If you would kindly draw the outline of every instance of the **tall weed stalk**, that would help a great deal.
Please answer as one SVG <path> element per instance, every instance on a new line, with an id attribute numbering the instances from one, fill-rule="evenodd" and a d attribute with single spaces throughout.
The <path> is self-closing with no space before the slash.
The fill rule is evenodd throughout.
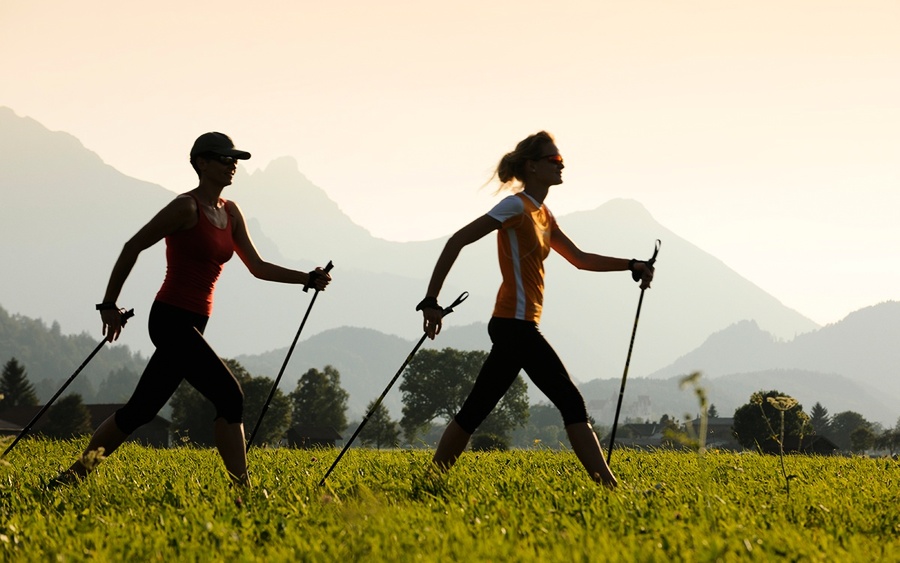
<path id="1" fill-rule="evenodd" d="M 798 405 L 797 400 L 789 396 L 766 397 L 766 402 L 779 412 L 780 427 L 777 433 L 773 428 L 765 412 L 763 402 L 763 397 L 761 393 L 755 393 L 751 397 L 751 403 L 758 405 L 762 416 L 767 426 L 773 440 L 778 444 L 781 475 L 785 483 L 785 489 L 789 505 L 791 505 L 791 492 L 790 487 L 791 481 L 798 476 L 794 474 L 788 474 L 785 463 L 785 453 L 784 449 L 785 435 L 785 413 Z M 802 443 L 803 433 L 799 437 L 798 447 Z M 801 431 L 806 425 L 804 420 Z M 800 414 L 805 416 L 805 412 Z"/>
<path id="2" fill-rule="evenodd" d="M 699 470 L 699 489 L 704 501 L 705 513 L 711 529 L 716 529 L 716 520 L 712 513 L 708 483 L 708 474 L 705 461 L 706 453 L 706 444 L 708 425 L 708 412 L 709 404 L 706 389 L 700 384 L 701 372 L 694 372 L 680 379 L 679 386 L 681 390 L 691 386 L 699 404 L 700 411 L 698 419 L 698 427 L 695 431 L 689 414 L 685 414 L 685 430 L 682 434 L 675 431 L 667 432 L 667 436 L 697 452 Z"/>

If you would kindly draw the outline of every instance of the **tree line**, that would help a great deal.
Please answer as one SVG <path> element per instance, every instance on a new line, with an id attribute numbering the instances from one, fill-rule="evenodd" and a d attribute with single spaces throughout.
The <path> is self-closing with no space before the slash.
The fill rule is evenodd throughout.
<path id="1" fill-rule="evenodd" d="M 892 456 L 900 450 L 900 418 L 894 428 L 883 428 L 881 424 L 868 421 L 865 417 L 855 411 L 844 411 L 830 416 L 827 408 L 817 402 L 807 414 L 799 402 L 777 390 L 754 393 L 748 403 L 738 408 L 735 413 L 733 429 L 738 440 L 743 447 L 769 449 L 788 441 L 799 446 L 806 440 L 821 436 L 830 439 L 840 451 L 858 453 L 873 450 L 888 451 Z"/>
<path id="2" fill-rule="evenodd" d="M 421 350 L 409 363 L 399 388 L 403 405 L 401 420 L 393 420 L 384 405 L 372 401 L 366 406 L 367 421 L 358 439 L 361 445 L 375 448 L 433 444 L 445 423 L 460 409 L 488 353 L 447 348 L 440 350 Z M 735 410 L 732 429 L 735 438 L 743 448 L 771 451 L 789 441 L 796 448 L 818 436 L 829 438 L 842 452 L 862 452 L 874 449 L 900 453 L 900 419 L 895 427 L 886 429 L 851 410 L 832 415 L 818 402 L 807 415 L 800 404 L 777 390 L 755 392 L 748 403 Z M 280 444 L 286 439 L 289 429 L 329 428 L 340 434 L 359 425 L 361 420 L 347 421 L 348 392 L 341 387 L 339 371 L 327 364 L 322 370 L 312 368 L 302 375 L 293 391 L 276 390 L 254 439 L 257 444 Z M 545 447 L 560 447 L 566 440 L 560 415 L 552 405 L 528 405 L 526 384 L 520 376 L 473 437 L 472 449 L 504 449 L 511 446 L 528 447 L 539 444 Z M 214 406 L 187 383 L 181 384 L 171 400 L 171 432 L 176 443 L 213 446 Z M 65 438 L 87 434 L 93 430 L 89 413 L 80 394 L 71 393 L 60 398 L 48 411 L 40 432 L 50 437 Z M 13 357 L 4 365 L 0 381 L 0 419 L 9 407 L 38 405 L 38 397 L 23 364 Z M 244 414 L 248 432 L 252 430 L 274 383 L 271 378 L 251 375 L 237 360 L 223 359 L 244 390 Z M 664 414 L 659 424 L 673 432 L 679 431 L 675 418 Z M 714 404 L 709 406 L 708 417 L 715 418 L 719 415 Z"/>
<path id="3" fill-rule="evenodd" d="M 468 352 L 449 348 L 441 350 L 423 350 L 410 361 L 400 388 L 403 398 L 403 417 L 394 421 L 385 407 L 374 400 L 367 406 L 368 421 L 359 436 L 361 445 L 376 447 L 393 447 L 405 444 L 416 444 L 428 439 L 437 419 L 447 420 L 460 408 L 487 354 L 479 351 Z M 322 370 L 311 368 L 300 377 L 294 390 L 286 393 L 277 388 L 253 440 L 257 444 L 279 444 L 287 437 L 289 429 L 330 428 L 341 434 L 348 428 L 347 409 L 348 393 L 340 385 L 340 372 L 327 364 Z M 215 416 L 213 405 L 191 386 L 183 381 L 171 399 L 171 433 L 176 443 L 209 446 L 214 443 L 212 422 Z M 511 446 L 512 430 L 528 421 L 527 386 L 519 377 L 510 390 L 473 439 L 474 448 L 505 448 Z M 60 398 L 46 413 L 47 423 L 41 426 L 41 432 L 49 437 L 66 438 L 92 432 L 89 412 L 80 394 L 70 393 Z M 23 364 L 13 357 L 6 364 L 0 377 L 0 420 L 8 407 L 38 405 L 38 399 Z M 244 390 L 244 419 L 249 433 L 255 424 L 274 385 L 272 378 L 251 375 L 237 360 L 223 359 Z"/>
<path id="4" fill-rule="evenodd" d="M 747 449 L 771 453 L 780 451 L 795 452 L 809 451 L 811 444 L 819 438 L 828 438 L 840 452 L 859 453 L 875 450 L 888 452 L 892 456 L 900 451 L 900 417 L 894 428 L 885 428 L 879 423 L 871 422 L 855 411 L 843 411 L 832 416 L 821 403 L 817 402 L 808 415 L 797 400 L 777 390 L 769 390 L 753 393 L 748 402 L 735 410 L 731 428 L 731 435 L 740 446 Z M 697 433 L 692 420 L 681 427 L 674 417 L 664 414 L 658 422 L 668 446 L 692 440 L 696 446 L 696 435 L 686 439 L 687 435 Z M 707 421 L 712 423 L 720 416 L 714 404 L 710 404 L 706 412 Z M 635 421 L 626 418 L 626 423 Z"/>
<path id="5" fill-rule="evenodd" d="M 61 382 L 98 343 L 97 337 L 85 333 L 70 335 L 62 334 L 60 323 L 54 322 L 48 327 L 42 320 L 9 313 L 0 306 L 0 359 L 16 358 L 20 364 L 27 366 L 30 381 L 39 400 L 49 399 L 57 390 Z M 148 360 L 139 353 L 131 352 L 127 345 L 108 346 L 85 367 L 69 388 L 74 393 L 80 394 L 87 403 L 118 403 L 127 400 Z"/>

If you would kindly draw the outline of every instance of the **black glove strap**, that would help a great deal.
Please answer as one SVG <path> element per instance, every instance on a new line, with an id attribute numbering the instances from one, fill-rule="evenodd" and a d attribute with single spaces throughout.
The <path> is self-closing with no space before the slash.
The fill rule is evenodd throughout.
<path id="1" fill-rule="evenodd" d="M 629 260 L 628 267 L 631 273 L 632 279 L 636 282 L 641 281 L 641 275 L 635 269 L 635 265 L 639 263 L 644 264 L 648 262 L 639 260 L 633 258 Z"/>
<path id="2" fill-rule="evenodd" d="M 311 287 L 315 285 L 316 279 L 321 275 L 318 271 L 315 270 L 308 272 L 308 277 L 307 281 L 304 285 L 303 291 L 306 292 Z"/>
<path id="3" fill-rule="evenodd" d="M 322 273 L 317 270 L 313 270 L 308 273 L 308 278 L 306 283 L 304 284 L 303 291 L 307 293 L 311 286 L 312 287 L 317 279 L 323 275 Z M 332 261 L 329 261 L 325 267 L 323 272 L 327 273 L 334 267 Z"/>
<path id="4" fill-rule="evenodd" d="M 96 310 L 100 311 L 109 310 L 119 310 L 115 302 L 102 302 L 104 303 L 99 303 L 95 305 Z"/>
<path id="5" fill-rule="evenodd" d="M 424 309 L 432 309 L 443 310 L 435 297 L 425 297 L 416 307 L 416 311 L 420 311 Z"/>

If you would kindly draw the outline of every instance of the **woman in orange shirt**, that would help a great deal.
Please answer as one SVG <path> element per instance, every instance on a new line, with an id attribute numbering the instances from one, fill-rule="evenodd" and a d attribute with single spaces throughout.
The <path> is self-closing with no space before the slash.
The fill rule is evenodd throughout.
<path id="1" fill-rule="evenodd" d="M 416 308 L 423 312 L 425 333 L 432 339 L 441 331 L 442 311 L 437 300 L 442 284 L 462 248 L 498 230 L 498 252 L 502 281 L 488 328 L 492 347 L 471 391 L 458 414 L 451 420 L 438 445 L 432 462 L 447 471 L 465 448 L 472 434 L 494 408 L 522 369 L 561 412 L 568 437 L 577 456 L 593 480 L 609 487 L 618 485 L 605 460 L 596 435 L 591 427 L 583 398 L 558 357 L 538 329 L 542 307 L 544 283 L 544 260 L 553 249 L 577 268 L 592 271 L 629 271 L 647 289 L 653 277 L 653 269 L 646 262 L 582 252 L 561 230 L 544 202 L 551 186 L 562 183 L 563 160 L 551 135 L 543 131 L 526 138 L 501 159 L 496 171 L 502 188 L 522 188 L 518 192 L 503 199 L 490 211 L 456 232 L 447 242 L 435 266 L 425 297 Z"/>

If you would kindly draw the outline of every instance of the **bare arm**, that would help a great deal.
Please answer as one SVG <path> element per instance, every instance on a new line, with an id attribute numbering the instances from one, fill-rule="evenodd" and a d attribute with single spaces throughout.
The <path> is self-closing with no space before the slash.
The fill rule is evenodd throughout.
<path id="1" fill-rule="evenodd" d="M 133 268 L 141 252 L 157 243 L 167 235 L 187 227 L 195 220 L 196 206 L 191 198 L 177 197 L 161 210 L 131 238 L 125 244 L 113 267 L 103 299 L 104 303 L 116 303 L 126 280 Z M 121 332 L 122 326 L 120 311 L 116 309 L 109 309 L 100 312 L 103 323 L 103 333 L 109 342 L 116 340 Z"/>
<path id="2" fill-rule="evenodd" d="M 264 260 L 260 255 L 253 242 L 247 229 L 243 215 L 239 207 L 232 201 L 227 201 L 227 211 L 231 214 L 233 225 L 233 236 L 237 253 L 250 272 L 254 277 L 268 281 L 297 284 L 306 284 L 309 279 L 309 273 L 283 267 Z M 331 279 L 330 275 L 317 267 L 320 275 L 315 276 L 313 287 L 318 290 L 324 290 Z"/>
<path id="3" fill-rule="evenodd" d="M 551 248 L 578 269 L 599 272 L 622 271 L 630 271 L 630 259 L 610 257 L 596 254 L 584 252 L 557 226 L 551 237 Z M 642 289 L 648 288 L 653 277 L 653 269 L 649 267 L 643 262 L 636 262 L 634 267 L 636 272 L 641 275 L 641 285 Z"/>
<path id="4" fill-rule="evenodd" d="M 483 215 L 456 232 L 449 238 L 436 263 L 427 289 L 426 296 L 436 299 L 449 272 L 462 249 L 466 246 L 480 239 L 499 228 L 502 223 L 487 215 Z M 428 336 L 433 339 L 440 331 L 442 323 L 442 313 L 439 309 L 423 308 L 424 323 L 423 327 Z"/>

